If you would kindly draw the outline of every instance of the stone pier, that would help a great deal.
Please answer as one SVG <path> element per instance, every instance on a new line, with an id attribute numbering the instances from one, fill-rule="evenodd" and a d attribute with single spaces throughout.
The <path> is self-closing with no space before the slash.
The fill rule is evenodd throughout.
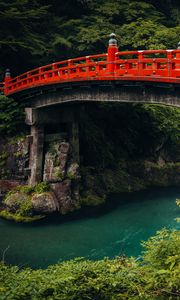
<path id="1" fill-rule="evenodd" d="M 26 115 L 26 124 L 31 126 L 31 133 L 29 139 L 30 154 L 29 159 L 29 166 L 28 170 L 29 174 L 28 183 L 30 185 L 34 185 L 39 182 L 43 181 L 43 177 L 45 160 L 45 142 L 47 139 L 48 133 L 50 132 L 49 136 L 53 139 L 53 135 L 59 145 L 61 141 L 60 137 L 63 131 L 65 131 L 66 139 L 64 142 L 70 143 L 71 153 L 71 163 L 75 163 L 79 164 L 79 137 L 78 114 L 77 109 L 69 107 L 64 107 L 63 109 L 58 107 L 53 107 L 40 109 L 30 108 L 30 107 L 25 109 Z M 57 139 L 58 136 L 59 142 Z M 55 180 L 58 181 L 58 179 Z"/>

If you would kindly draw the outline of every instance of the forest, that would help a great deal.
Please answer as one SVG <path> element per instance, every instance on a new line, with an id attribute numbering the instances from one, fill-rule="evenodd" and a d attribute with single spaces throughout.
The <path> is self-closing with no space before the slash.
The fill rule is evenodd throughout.
<path id="1" fill-rule="evenodd" d="M 84 55 L 96 54 L 106 52 L 108 36 L 111 32 L 116 32 L 120 50 L 145 49 L 176 49 L 180 34 L 180 12 L 179 8 L 180 4 L 178 0 L 149 0 L 143 1 L 115 0 L 98 0 L 94 1 L 90 0 L 80 0 L 54 1 L 42 0 L 38 1 L 20 0 L 10 0 L 6 1 L 0 0 L 0 71 L 3 72 L 6 68 L 10 68 L 13 76 L 29 69 L 60 60 L 74 57 Z"/>

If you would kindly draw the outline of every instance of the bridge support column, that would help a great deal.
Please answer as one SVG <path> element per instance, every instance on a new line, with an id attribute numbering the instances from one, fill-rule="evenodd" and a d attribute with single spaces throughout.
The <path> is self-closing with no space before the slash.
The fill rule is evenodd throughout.
<path id="1" fill-rule="evenodd" d="M 30 145 L 29 154 L 29 170 L 30 172 L 28 180 L 28 184 L 30 185 L 34 185 L 39 182 L 42 181 L 43 167 L 43 160 L 44 140 L 44 127 L 42 124 L 38 124 L 38 111 L 37 109 L 29 108 L 25 108 L 26 116 L 26 124 L 31 126 L 31 131 L 30 135 L 31 137 L 29 147 Z"/>
<path id="2" fill-rule="evenodd" d="M 32 125 L 31 128 L 32 144 L 31 142 L 30 150 L 29 167 L 31 171 L 29 178 L 29 185 L 33 185 L 41 181 L 42 181 L 43 167 L 43 158 L 44 138 L 44 127 L 41 125 Z"/>
<path id="3" fill-rule="evenodd" d="M 61 129 L 61 124 L 65 124 L 67 132 L 68 139 L 67 140 L 70 144 L 72 149 L 71 156 L 71 162 L 79 164 L 80 160 L 79 147 L 79 135 L 78 112 L 78 108 L 72 107 L 74 108 L 63 108 L 63 111 L 60 111 L 56 108 L 44 110 L 32 108 L 26 108 L 26 124 L 31 126 L 30 140 L 29 147 L 29 167 L 28 169 L 29 177 L 28 181 L 29 185 L 33 185 L 43 180 L 44 147 L 45 141 L 45 135 L 46 133 L 44 129 L 45 127 L 53 125 L 57 125 L 57 128 Z"/>
<path id="4" fill-rule="evenodd" d="M 72 121 L 74 122 L 70 123 L 69 128 L 69 135 L 70 143 L 72 147 L 72 155 L 73 161 L 79 163 L 79 133 L 79 126 L 77 121 Z"/>

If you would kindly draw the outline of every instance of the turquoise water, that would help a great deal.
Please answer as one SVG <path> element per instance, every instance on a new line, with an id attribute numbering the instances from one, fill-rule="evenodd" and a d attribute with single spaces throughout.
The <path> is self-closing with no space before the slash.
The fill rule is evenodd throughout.
<path id="1" fill-rule="evenodd" d="M 140 255 L 141 250 L 140 241 L 145 240 L 150 236 L 163 227 L 172 228 L 179 226 L 174 219 L 178 216 L 179 212 L 178 208 L 175 203 L 176 198 L 180 197 L 180 188 L 166 188 L 162 189 L 155 189 L 129 194 L 122 194 L 111 196 L 107 204 L 100 207 L 92 208 L 85 208 L 78 212 L 72 213 L 69 217 L 54 216 L 46 220 L 43 220 L 33 224 L 20 224 L 0 219 L 0 245 L 1 257 L 4 250 L 9 247 L 5 254 L 5 261 L 10 264 L 16 264 L 20 266 L 31 266 L 32 268 L 45 267 L 56 262 L 82 256 L 91 259 L 100 259 L 105 256 L 112 257 L 123 254 L 136 256 Z"/>

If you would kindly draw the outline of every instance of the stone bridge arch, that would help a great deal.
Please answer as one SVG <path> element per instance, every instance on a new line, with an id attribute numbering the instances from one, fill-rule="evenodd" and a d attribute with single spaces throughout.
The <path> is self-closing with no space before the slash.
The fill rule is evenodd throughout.
<path id="1" fill-rule="evenodd" d="M 25 95 L 22 93 L 18 95 L 18 101 L 25 101 L 26 111 L 26 123 L 31 126 L 30 147 L 30 159 L 28 172 L 29 174 L 29 184 L 34 184 L 43 180 L 44 143 L 46 138 L 45 126 L 53 126 L 61 128 L 61 124 L 66 124 L 68 134 L 68 138 L 73 149 L 73 161 L 79 163 L 79 140 L 78 117 L 78 112 L 79 104 L 97 102 L 102 103 L 145 103 L 169 105 L 171 106 L 180 107 L 180 85 L 155 82 L 151 82 L 113 81 L 100 81 L 96 82 L 92 82 L 87 82 L 49 86 L 43 87 L 40 89 L 34 90 Z M 73 104 L 73 110 L 68 104 Z"/>

